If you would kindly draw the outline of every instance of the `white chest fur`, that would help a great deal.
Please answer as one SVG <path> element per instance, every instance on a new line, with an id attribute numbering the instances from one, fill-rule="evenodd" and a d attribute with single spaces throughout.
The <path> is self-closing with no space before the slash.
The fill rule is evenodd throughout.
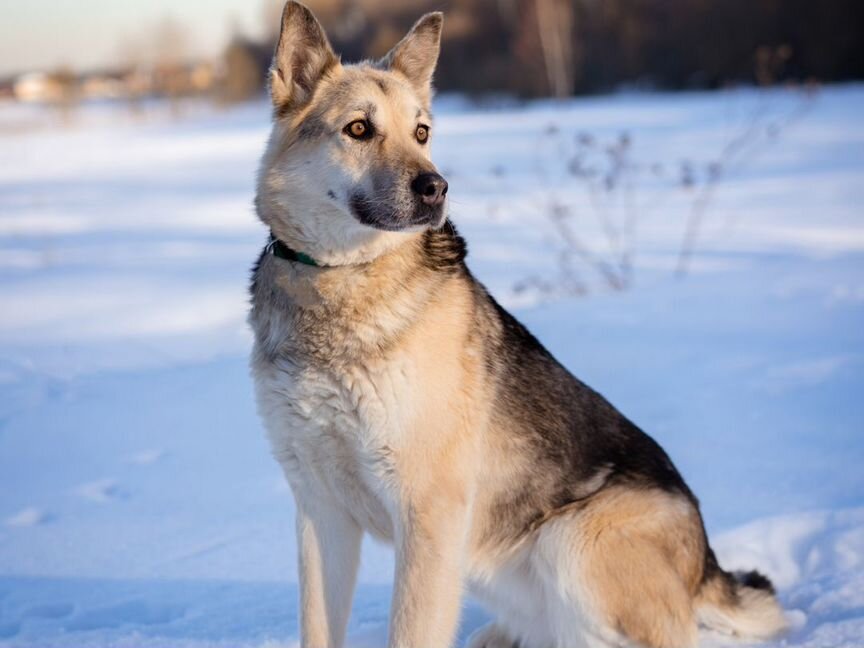
<path id="1" fill-rule="evenodd" d="M 281 356 L 268 360 L 255 352 L 253 366 L 259 411 L 266 427 L 274 455 L 282 466 L 298 498 L 328 498 L 346 507 L 365 530 L 382 539 L 392 539 L 392 505 L 397 476 L 395 456 L 405 424 L 403 413 L 410 408 L 410 392 L 407 388 L 407 368 L 393 361 L 362 365 L 321 366 Z"/>

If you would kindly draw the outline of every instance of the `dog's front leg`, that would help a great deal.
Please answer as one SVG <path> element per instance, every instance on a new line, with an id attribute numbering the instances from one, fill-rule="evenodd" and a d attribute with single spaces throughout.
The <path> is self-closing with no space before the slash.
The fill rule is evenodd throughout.
<path id="1" fill-rule="evenodd" d="M 390 625 L 389 648 L 446 648 L 451 645 L 457 627 L 461 600 L 468 518 L 467 498 L 441 499 L 408 504 L 396 528 L 396 578 Z"/>
<path id="2" fill-rule="evenodd" d="M 301 643 L 302 648 L 342 648 L 352 600 L 359 560 L 362 530 L 350 515 L 338 504 L 312 498 L 304 502 L 298 496 L 296 522 L 299 554 Z"/>

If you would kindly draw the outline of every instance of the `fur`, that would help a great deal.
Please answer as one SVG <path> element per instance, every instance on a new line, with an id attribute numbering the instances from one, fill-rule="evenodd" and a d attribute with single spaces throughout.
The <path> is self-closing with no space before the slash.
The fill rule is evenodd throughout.
<path id="1" fill-rule="evenodd" d="M 431 206 L 412 194 L 411 183 L 420 173 L 435 173 L 428 142 L 417 136 L 419 125 L 431 127 L 431 83 L 442 26 L 441 14 L 427 14 L 383 60 L 346 67 L 333 53 L 320 26 L 306 7 L 288 2 L 271 74 L 274 126 L 260 170 L 256 203 L 259 215 L 281 242 L 318 260 L 317 268 L 262 253 L 253 273 L 251 323 L 255 340 L 251 363 L 260 416 L 297 503 L 302 646 L 318 648 L 342 646 L 350 607 L 363 533 L 394 544 L 397 565 L 389 633 L 390 648 L 442 648 L 453 645 L 463 589 L 469 586 L 498 618 L 471 639 L 471 648 L 537 648 L 635 645 L 670 648 L 696 645 L 698 622 L 735 634 L 764 638 L 783 630 L 783 615 L 764 576 L 737 578 L 721 570 L 708 544 L 697 501 L 663 449 L 598 394 L 575 378 L 475 280 L 465 265 L 465 244 L 446 216 L 446 201 Z M 362 139 L 354 136 L 349 126 L 363 119 Z"/>

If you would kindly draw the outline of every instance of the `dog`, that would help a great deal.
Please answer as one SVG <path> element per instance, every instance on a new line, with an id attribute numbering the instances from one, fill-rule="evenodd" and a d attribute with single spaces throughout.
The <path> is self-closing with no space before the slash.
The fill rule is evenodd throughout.
<path id="1" fill-rule="evenodd" d="M 300 3 L 287 3 L 269 78 L 274 124 L 258 174 L 256 211 L 272 234 L 253 271 L 250 322 L 254 337 L 251 365 L 259 413 L 296 501 L 302 646 L 331 648 L 343 645 L 364 532 L 395 545 L 396 566 L 388 645 L 392 648 L 443 648 L 453 645 L 465 586 L 494 613 L 494 621 L 468 638 L 471 648 L 555 648 L 617 646 L 672 648 L 697 646 L 699 625 L 750 638 L 765 639 L 783 631 L 786 622 L 769 580 L 757 572 L 733 575 L 721 569 L 709 545 L 697 500 L 661 447 L 598 394 L 570 374 L 472 275 L 465 264 L 466 246 L 447 216 L 448 185 L 429 158 L 434 132 L 430 103 L 443 21 L 442 13 L 427 13 L 383 59 L 343 66 L 313 14 Z"/>

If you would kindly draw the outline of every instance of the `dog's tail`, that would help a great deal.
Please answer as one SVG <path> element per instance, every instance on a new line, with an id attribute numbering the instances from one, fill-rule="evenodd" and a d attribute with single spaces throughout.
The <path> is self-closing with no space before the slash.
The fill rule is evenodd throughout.
<path id="1" fill-rule="evenodd" d="M 711 552 L 705 580 L 696 598 L 696 609 L 700 623 L 709 628 L 720 632 L 753 639 L 768 639 L 779 635 L 788 628 L 788 623 L 776 597 L 774 587 L 768 578 L 757 571 L 729 573 L 720 568 Z"/>

